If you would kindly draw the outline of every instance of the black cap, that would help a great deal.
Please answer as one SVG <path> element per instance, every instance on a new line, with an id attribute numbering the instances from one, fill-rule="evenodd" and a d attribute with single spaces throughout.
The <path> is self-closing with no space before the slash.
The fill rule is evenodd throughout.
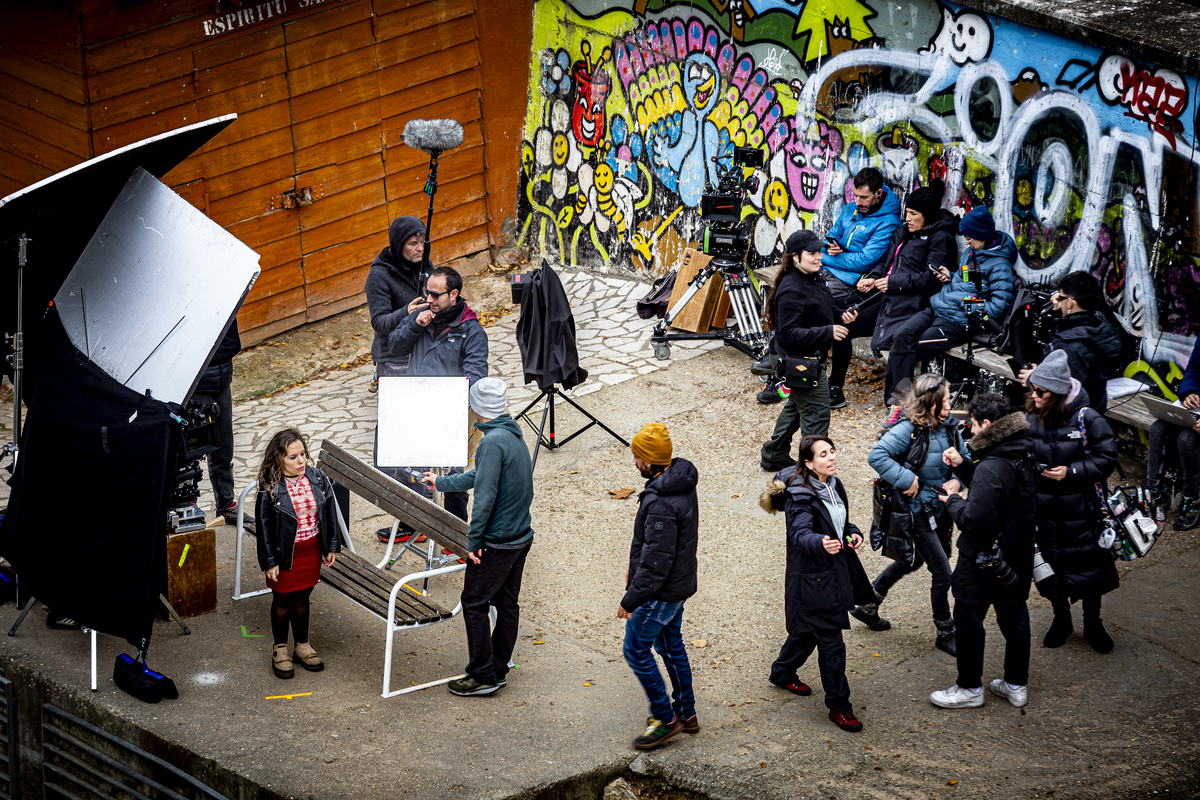
<path id="1" fill-rule="evenodd" d="M 820 238 L 811 230 L 799 230 L 788 237 L 785 246 L 785 253 L 798 253 L 802 251 L 815 252 L 819 252 L 822 248 L 823 244 Z"/>

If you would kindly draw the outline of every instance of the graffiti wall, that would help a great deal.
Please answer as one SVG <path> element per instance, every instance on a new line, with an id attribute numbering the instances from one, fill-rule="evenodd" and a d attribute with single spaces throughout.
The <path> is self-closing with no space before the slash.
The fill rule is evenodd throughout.
<path id="1" fill-rule="evenodd" d="M 903 4 L 869 0 L 536 0 L 519 215 L 520 240 L 561 263 L 648 274 L 669 271 L 705 226 L 698 212 L 701 195 L 737 145 L 763 151 L 757 186 L 741 210 L 753 267 L 776 262 L 787 235 L 802 227 L 824 232 L 851 196 L 853 174 L 866 165 L 877 166 L 900 197 L 936 178 L 947 184 L 946 206 L 959 213 L 984 204 L 1019 245 L 1018 273 L 1029 283 L 1051 283 L 1068 270 L 1088 270 L 1100 279 L 1113 312 L 1159 364 L 1184 363 L 1200 327 L 1200 226 L 1196 78 L 960 6 L 921 0 Z"/>

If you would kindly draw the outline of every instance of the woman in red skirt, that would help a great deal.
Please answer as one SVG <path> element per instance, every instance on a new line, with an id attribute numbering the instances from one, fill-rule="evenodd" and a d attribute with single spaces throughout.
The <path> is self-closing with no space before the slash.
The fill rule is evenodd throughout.
<path id="1" fill-rule="evenodd" d="M 321 671 L 325 664 L 309 644 L 310 593 L 319 579 L 322 564 L 332 566 L 340 549 L 340 536 L 331 480 L 319 469 L 307 465 L 307 443 L 297 429 L 286 429 L 276 434 L 267 446 L 258 476 L 258 492 L 256 504 L 258 559 L 274 598 L 271 609 L 274 644 L 272 656 L 273 670 L 278 677 L 288 679 L 294 676 L 293 658 L 289 658 L 287 645 L 289 622 L 295 642 L 294 658 L 306 670 Z"/>

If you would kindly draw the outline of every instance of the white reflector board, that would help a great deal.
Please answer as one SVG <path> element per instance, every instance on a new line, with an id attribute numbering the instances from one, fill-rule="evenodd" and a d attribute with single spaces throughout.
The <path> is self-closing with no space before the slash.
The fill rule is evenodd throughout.
<path id="1" fill-rule="evenodd" d="M 378 395 L 378 441 L 377 460 L 380 467 L 422 466 L 465 467 L 468 462 L 468 400 L 469 382 L 466 377 L 405 377 L 379 377 Z"/>
<path id="2" fill-rule="evenodd" d="M 142 395 L 148 390 L 156 400 L 183 403 L 190 395 L 232 316 L 259 274 L 258 255 L 146 171 L 137 166 L 54 298 L 59 316 L 72 343 L 107 374 Z"/>

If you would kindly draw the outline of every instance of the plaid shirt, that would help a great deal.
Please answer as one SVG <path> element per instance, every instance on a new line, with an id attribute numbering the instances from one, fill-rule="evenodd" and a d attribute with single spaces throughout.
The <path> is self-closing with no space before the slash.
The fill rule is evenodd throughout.
<path id="1" fill-rule="evenodd" d="M 315 538 L 318 531 L 317 507 L 314 494 L 306 474 L 296 481 L 285 480 L 285 484 L 297 517 L 297 531 L 296 540 L 297 544 Z"/>

